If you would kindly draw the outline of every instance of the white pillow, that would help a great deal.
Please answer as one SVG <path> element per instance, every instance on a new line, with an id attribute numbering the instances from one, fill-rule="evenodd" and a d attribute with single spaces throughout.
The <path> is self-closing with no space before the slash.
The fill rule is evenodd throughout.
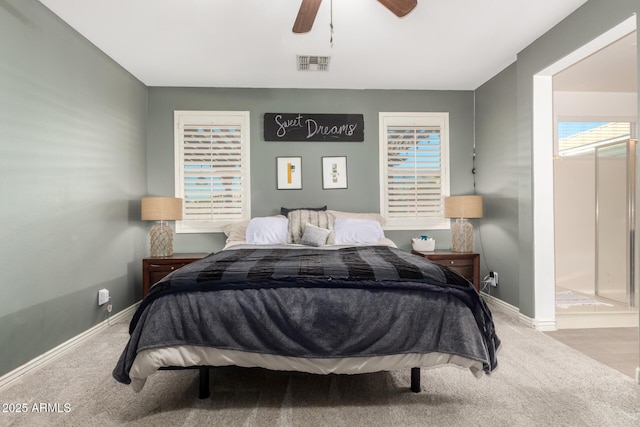
<path id="1" fill-rule="evenodd" d="M 378 222 L 383 226 L 385 225 L 385 220 L 383 216 L 378 213 L 357 213 L 340 211 L 332 210 L 327 210 L 327 213 L 331 214 L 336 218 L 344 218 L 363 219 L 374 220 Z"/>
<path id="2" fill-rule="evenodd" d="M 288 226 L 289 220 L 285 217 L 257 217 L 252 219 L 251 219 L 247 227 L 246 236 L 246 243 L 251 244 L 287 244 Z"/>
<path id="3" fill-rule="evenodd" d="M 334 222 L 335 244 L 358 243 L 375 243 L 385 236 L 380 224 L 378 221 L 366 219 L 344 218 L 337 217 Z"/>

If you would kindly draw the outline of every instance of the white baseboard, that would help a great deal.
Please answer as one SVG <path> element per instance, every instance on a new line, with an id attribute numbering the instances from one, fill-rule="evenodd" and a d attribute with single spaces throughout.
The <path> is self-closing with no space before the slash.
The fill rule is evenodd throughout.
<path id="1" fill-rule="evenodd" d="M 103 321 L 86 331 L 62 343 L 54 348 L 0 377 L 0 390 L 19 378 L 23 375 L 33 371 L 80 344 L 87 339 L 99 332 L 109 327 L 109 323 L 113 323 L 132 314 L 137 308 L 140 303 L 138 302 Z"/>
<path id="2" fill-rule="evenodd" d="M 517 315 L 520 314 L 520 310 L 518 310 L 518 307 L 512 305 L 507 302 L 502 301 L 502 300 L 490 295 L 483 292 L 482 296 L 487 303 L 495 307 L 500 308 L 504 312 L 508 314 L 513 314 Z"/>
<path id="3" fill-rule="evenodd" d="M 492 308 L 498 309 L 507 314 L 517 317 L 518 321 L 530 328 L 541 331 L 553 331 L 557 330 L 555 320 L 544 321 L 536 320 L 520 313 L 520 309 L 504 301 L 482 292 L 482 296 Z"/>
<path id="4" fill-rule="evenodd" d="M 538 320 L 532 319 L 521 314 L 521 322 L 522 318 L 526 318 L 531 324 L 534 329 L 543 332 L 557 331 L 557 320 Z"/>
<path id="5" fill-rule="evenodd" d="M 499 309 L 507 314 L 518 316 L 520 314 L 518 308 L 504 301 L 483 292 L 481 294 L 483 298 L 487 303 L 495 308 Z"/>

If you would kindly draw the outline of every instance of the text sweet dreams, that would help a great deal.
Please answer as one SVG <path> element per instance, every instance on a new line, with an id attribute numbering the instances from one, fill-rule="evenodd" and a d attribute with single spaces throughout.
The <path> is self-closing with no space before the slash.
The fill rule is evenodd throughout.
<path id="1" fill-rule="evenodd" d="M 291 113 L 264 113 L 264 141 L 329 141 L 360 142 L 364 141 L 364 120 L 362 114 L 313 114 Z"/>

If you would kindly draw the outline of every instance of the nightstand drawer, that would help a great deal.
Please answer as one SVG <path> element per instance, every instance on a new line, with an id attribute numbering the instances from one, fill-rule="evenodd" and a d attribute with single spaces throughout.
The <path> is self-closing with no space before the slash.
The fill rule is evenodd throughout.
<path id="1" fill-rule="evenodd" d="M 149 272 L 162 272 L 167 273 L 167 274 L 184 266 L 189 264 L 189 262 L 182 262 L 180 263 L 176 263 L 168 265 L 166 264 L 156 264 L 152 263 L 148 264 L 148 268 Z"/>
<path id="2" fill-rule="evenodd" d="M 452 268 L 461 267 L 459 268 L 468 267 L 472 270 L 474 265 L 474 260 L 470 258 L 465 259 L 434 259 L 433 261 L 441 265 L 448 266 L 446 267 Z"/>
<path id="3" fill-rule="evenodd" d="M 143 269 L 143 282 L 142 297 L 146 296 L 151 287 L 166 276 L 174 271 L 208 255 L 208 253 L 196 253 L 192 254 L 175 254 L 171 257 L 153 258 L 147 258 L 143 259 L 142 267 Z"/>
<path id="4" fill-rule="evenodd" d="M 471 282 L 472 282 L 477 291 L 480 289 L 480 280 L 479 276 L 480 272 L 479 262 L 480 262 L 479 254 L 475 253 L 462 253 L 443 250 L 436 250 L 432 252 L 422 252 L 412 251 L 413 254 L 421 256 L 438 264 L 445 266 L 464 277 Z"/>
<path id="5" fill-rule="evenodd" d="M 448 265 L 447 266 L 453 271 L 454 271 L 464 277 L 468 280 L 472 282 L 473 282 L 473 266 L 455 267 Z"/>
<path id="6" fill-rule="evenodd" d="M 151 286 L 159 281 L 165 277 L 170 273 L 173 271 L 171 270 L 161 269 L 157 270 L 149 269 L 147 273 L 148 277 L 148 285 L 146 289 L 146 293 Z M 176 270 L 177 268 L 173 269 Z"/>

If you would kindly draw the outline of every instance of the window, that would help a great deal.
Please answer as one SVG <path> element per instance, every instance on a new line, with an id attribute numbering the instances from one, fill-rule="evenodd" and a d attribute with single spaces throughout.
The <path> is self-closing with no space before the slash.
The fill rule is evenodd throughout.
<path id="1" fill-rule="evenodd" d="M 380 113 L 380 187 L 381 213 L 386 219 L 386 229 L 438 229 L 449 228 L 450 221 L 444 217 L 444 197 L 449 194 L 448 113 Z"/>
<path id="2" fill-rule="evenodd" d="M 183 219 L 176 222 L 176 233 L 188 233 L 221 231 L 223 226 L 229 223 L 250 218 L 249 116 L 249 112 L 179 111 L 174 111 L 175 133 L 176 196 L 183 199 Z"/>
<path id="3" fill-rule="evenodd" d="M 560 121 L 558 124 L 558 156 L 576 156 L 593 155 L 595 148 L 609 144 L 627 140 L 631 137 L 631 122 L 625 122 L 585 121 Z"/>

